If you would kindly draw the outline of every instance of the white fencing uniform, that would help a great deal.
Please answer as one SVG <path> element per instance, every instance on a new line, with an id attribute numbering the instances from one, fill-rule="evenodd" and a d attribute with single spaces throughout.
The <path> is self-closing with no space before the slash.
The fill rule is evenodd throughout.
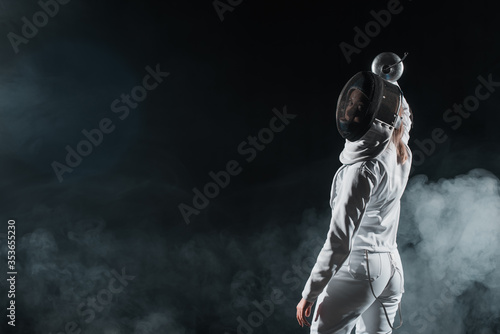
<path id="1" fill-rule="evenodd" d="M 404 131 L 402 139 L 408 152 L 409 158 L 404 164 L 398 164 L 395 144 L 390 140 L 392 131 L 384 122 L 374 122 L 368 131 L 361 139 L 354 142 L 347 141 L 340 157 L 342 163 L 333 180 L 331 192 L 331 200 L 332 216 L 328 236 L 302 293 L 302 297 L 310 302 L 317 301 L 311 325 L 311 333 L 329 334 L 350 333 L 356 324 L 356 333 L 392 333 L 380 301 L 385 305 L 389 319 L 393 323 L 400 300 L 404 291 L 403 270 L 397 247 L 396 240 L 400 210 L 400 200 L 407 182 L 411 165 L 411 152 L 408 147 L 409 133 L 411 123 L 409 107 L 404 98 L 402 104 L 404 109 L 403 118 Z M 369 267 L 372 286 L 378 302 L 373 295 L 368 278 L 367 263 Z"/>

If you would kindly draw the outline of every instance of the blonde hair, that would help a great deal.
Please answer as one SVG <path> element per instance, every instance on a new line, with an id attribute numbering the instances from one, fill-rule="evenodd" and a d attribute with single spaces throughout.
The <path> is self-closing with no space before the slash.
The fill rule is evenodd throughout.
<path id="1" fill-rule="evenodd" d="M 402 140 L 402 138 L 404 131 L 404 125 L 402 122 L 399 128 L 394 130 L 392 136 L 391 140 L 393 141 L 396 147 L 397 157 L 398 164 L 403 164 L 407 161 L 408 157 L 408 153 L 406 149 L 406 147 Z M 403 112 L 403 107 L 401 106 L 399 111 L 399 115 L 401 116 Z"/>

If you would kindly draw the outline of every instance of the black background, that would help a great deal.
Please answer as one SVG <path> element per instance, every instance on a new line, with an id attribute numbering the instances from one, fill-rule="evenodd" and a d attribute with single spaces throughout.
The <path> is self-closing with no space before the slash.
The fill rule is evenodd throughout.
<path id="1" fill-rule="evenodd" d="M 373 18 L 369 11 L 387 9 L 387 1 L 336 2 L 332 1 L 243 1 L 225 14 L 222 22 L 211 1 L 71 1 L 15 53 L 6 35 L 10 32 L 21 34 L 23 16 L 30 18 L 41 7 L 34 1 L 1 1 L 0 80 L 0 205 L 6 233 L 7 219 L 16 219 L 17 258 L 17 327 L 7 329 L 14 333 L 59 333 L 67 322 L 82 323 L 82 333 L 145 333 L 147 325 L 151 333 L 237 333 L 238 320 L 254 311 L 251 300 L 265 300 L 283 272 L 304 257 L 318 254 L 313 230 L 322 238 L 328 227 L 330 182 L 338 166 L 343 143 L 336 130 L 334 113 L 337 97 L 345 82 L 359 70 L 369 70 L 372 59 L 381 52 L 409 53 L 400 83 L 415 116 L 410 148 L 422 151 L 415 141 L 428 142 L 433 130 L 441 127 L 448 137 L 414 167 L 412 175 L 425 174 L 431 181 L 452 178 L 479 167 L 500 176 L 498 92 L 494 92 L 455 130 L 443 118 L 445 111 L 474 93 L 480 76 L 500 82 L 498 16 L 492 1 L 400 2 L 402 10 L 348 62 L 339 47 L 341 41 L 354 45 L 355 27 L 364 28 Z M 55 161 L 64 163 L 67 144 L 74 148 L 83 137 L 81 130 L 95 128 L 103 117 L 111 118 L 116 129 L 59 183 L 51 165 Z M 136 279 L 87 325 L 75 311 L 80 303 L 107 286 L 106 271 L 125 267 Z M 241 163 L 242 171 L 186 225 L 178 207 L 181 202 L 192 206 L 193 188 L 202 189 L 210 179 L 209 172 L 223 170 L 230 159 Z M 122 122 L 110 109 L 110 103 L 142 82 L 146 66 L 156 67 L 171 74 Z M 295 307 L 307 274 L 296 289 L 282 287 L 287 299 L 253 333 L 306 333 L 295 324 Z M 297 115 L 250 163 L 237 150 L 239 144 L 269 125 L 273 108 Z M 498 331 L 498 314 L 482 313 L 462 327 L 463 333 L 479 333 L 476 324 Z M 487 294 L 464 302 L 472 308 L 487 302 Z M 6 297 L 5 273 L 2 269 L 2 299 Z M 421 294 L 407 285 L 407 294 Z"/>

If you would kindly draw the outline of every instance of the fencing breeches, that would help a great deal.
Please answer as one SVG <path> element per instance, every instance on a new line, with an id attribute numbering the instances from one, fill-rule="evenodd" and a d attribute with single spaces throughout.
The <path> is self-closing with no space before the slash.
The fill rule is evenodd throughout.
<path id="1" fill-rule="evenodd" d="M 361 251 L 353 251 L 338 272 L 334 275 L 318 298 L 311 324 L 311 334 L 349 334 L 356 324 L 356 334 L 380 334 L 393 333 L 380 302 L 385 306 L 389 320 L 392 325 L 404 290 L 404 274 L 399 254 L 397 250 L 391 253 L 377 253 Z M 371 280 L 372 289 L 378 299 L 377 301 L 373 295 L 368 277 L 368 267 Z"/>

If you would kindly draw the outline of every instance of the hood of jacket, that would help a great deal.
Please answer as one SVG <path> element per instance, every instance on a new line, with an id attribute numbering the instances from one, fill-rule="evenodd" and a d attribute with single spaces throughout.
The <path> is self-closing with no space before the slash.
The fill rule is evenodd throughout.
<path id="1" fill-rule="evenodd" d="M 370 160 L 378 156 L 386 149 L 390 142 L 393 132 L 393 128 L 385 123 L 375 119 L 369 130 L 358 140 L 353 142 L 346 140 L 344 148 L 339 157 L 342 164 L 348 165 L 363 161 Z"/>

